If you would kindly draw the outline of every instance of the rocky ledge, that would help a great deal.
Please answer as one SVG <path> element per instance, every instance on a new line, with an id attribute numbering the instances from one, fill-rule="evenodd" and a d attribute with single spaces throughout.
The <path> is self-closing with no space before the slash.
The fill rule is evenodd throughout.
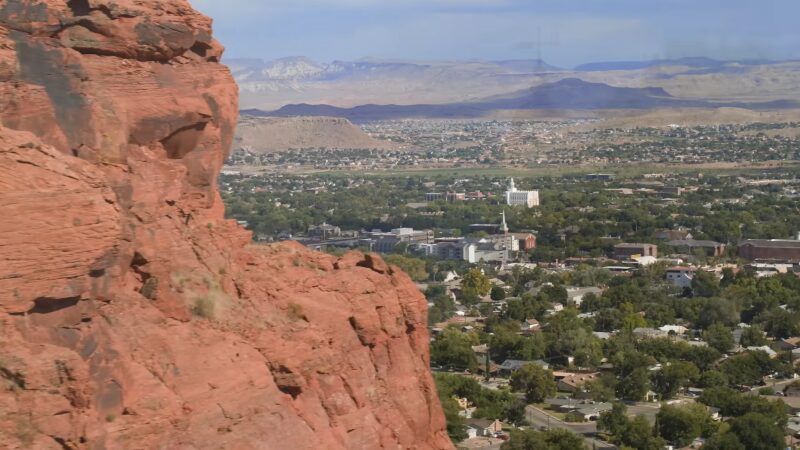
<path id="1" fill-rule="evenodd" d="M 230 147 L 237 115 L 237 87 L 220 60 L 222 48 L 211 36 L 211 22 L 182 0 L 0 0 L 0 447 L 48 449 L 427 449 L 452 448 L 429 369 L 425 301 L 408 277 L 376 256 L 352 253 L 340 258 L 308 251 L 297 245 L 251 246 L 249 233 L 223 218 L 223 206 L 216 188 L 218 172 Z"/>

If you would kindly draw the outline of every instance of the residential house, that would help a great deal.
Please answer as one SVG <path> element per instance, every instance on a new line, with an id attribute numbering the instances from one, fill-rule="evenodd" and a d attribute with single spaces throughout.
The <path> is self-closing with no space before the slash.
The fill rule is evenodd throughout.
<path id="1" fill-rule="evenodd" d="M 783 393 L 785 397 L 800 397 L 800 384 L 795 383 L 791 383 L 793 384 L 790 384 L 784 388 Z"/>
<path id="2" fill-rule="evenodd" d="M 594 372 L 592 373 L 572 373 L 567 376 L 562 378 L 557 381 L 557 389 L 560 391 L 574 393 L 584 390 L 586 384 L 595 380 L 599 377 L 599 372 Z"/>
<path id="3" fill-rule="evenodd" d="M 666 280 L 672 284 L 682 289 L 690 288 L 694 277 L 696 269 L 691 267 L 685 267 L 677 266 L 666 269 Z"/>
<path id="4" fill-rule="evenodd" d="M 667 332 L 668 334 L 671 332 L 676 335 L 682 335 L 686 333 L 688 329 L 684 326 L 680 325 L 665 325 L 660 327 L 659 326 L 659 330 Z"/>
<path id="5" fill-rule="evenodd" d="M 567 301 L 573 303 L 578 307 L 582 304 L 584 297 L 588 294 L 593 294 L 599 297 L 603 293 L 602 289 L 595 287 L 567 287 Z"/>
<path id="6" fill-rule="evenodd" d="M 758 278 L 769 277 L 781 274 L 789 273 L 793 269 L 793 264 L 762 263 L 755 263 L 744 266 L 748 270 L 753 271 Z"/>
<path id="7" fill-rule="evenodd" d="M 643 339 L 648 339 L 668 337 L 670 332 L 658 329 L 652 328 L 635 328 L 633 331 L 633 335 L 638 338 Z"/>
<path id="8" fill-rule="evenodd" d="M 527 334 L 531 334 L 537 332 L 541 330 L 541 325 L 539 321 L 535 319 L 528 319 L 522 323 L 520 327 L 522 333 Z"/>
<path id="9" fill-rule="evenodd" d="M 767 353 L 768 356 L 772 359 L 774 359 L 778 357 L 778 353 L 768 346 L 764 345 L 766 346 L 762 346 L 754 347 L 756 346 L 746 348 L 747 351 L 761 351 Z"/>
<path id="10" fill-rule="evenodd" d="M 534 364 L 546 370 L 550 367 L 548 363 L 544 361 L 540 360 L 531 361 L 507 359 L 502 364 L 498 366 L 499 372 L 503 375 L 509 376 L 518 370 L 522 367 L 527 364 Z"/>
<path id="11" fill-rule="evenodd" d="M 612 403 L 599 403 L 592 405 L 588 405 L 582 408 L 576 410 L 577 413 L 583 416 L 585 420 L 589 421 L 593 421 L 597 420 L 602 412 L 612 411 Z"/>
<path id="12" fill-rule="evenodd" d="M 489 437 L 493 436 L 497 433 L 502 432 L 502 424 L 499 420 L 481 419 L 474 419 L 468 419 L 465 423 L 467 430 L 468 438 L 482 437 L 485 436 Z"/>
<path id="13" fill-rule="evenodd" d="M 800 337 L 790 337 L 792 338 L 787 338 L 779 340 L 776 344 L 779 349 L 783 351 L 790 351 L 796 349 L 800 344 Z"/>
<path id="14" fill-rule="evenodd" d="M 488 344 L 480 344 L 482 345 L 477 345 L 471 347 L 479 364 L 483 364 L 487 357 L 489 352 L 489 348 Z"/>

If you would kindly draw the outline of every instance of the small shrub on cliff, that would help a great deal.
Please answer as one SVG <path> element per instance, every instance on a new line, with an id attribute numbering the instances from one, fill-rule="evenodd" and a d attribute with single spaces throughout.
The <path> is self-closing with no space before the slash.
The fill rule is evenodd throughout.
<path id="1" fill-rule="evenodd" d="M 14 427 L 14 434 L 21 444 L 23 448 L 31 448 L 33 444 L 35 436 L 39 432 L 34 424 L 31 420 L 31 418 L 26 416 L 27 417 L 20 417 L 15 420 Z"/>
<path id="2" fill-rule="evenodd" d="M 215 304 L 214 300 L 210 294 L 206 295 L 195 298 L 194 302 L 191 308 L 191 311 L 193 315 L 207 319 L 213 319 L 215 312 Z"/>

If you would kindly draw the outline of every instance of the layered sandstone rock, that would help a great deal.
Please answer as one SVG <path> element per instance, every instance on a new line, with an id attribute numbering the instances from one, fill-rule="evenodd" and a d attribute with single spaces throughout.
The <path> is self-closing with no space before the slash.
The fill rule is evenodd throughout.
<path id="1" fill-rule="evenodd" d="M 223 218 L 223 207 L 216 189 L 216 177 L 231 143 L 237 112 L 236 87 L 226 68 L 218 63 L 222 49 L 211 37 L 210 22 L 182 0 L 0 0 L 0 447 L 56 449 L 295 449 L 450 448 L 428 366 L 425 302 L 407 276 L 369 255 L 351 254 L 339 259 L 291 245 L 249 247 L 250 234 Z"/>

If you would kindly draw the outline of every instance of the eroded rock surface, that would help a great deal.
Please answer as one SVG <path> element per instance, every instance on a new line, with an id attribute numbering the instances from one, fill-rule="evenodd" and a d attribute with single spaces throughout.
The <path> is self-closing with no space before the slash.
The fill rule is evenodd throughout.
<path id="1" fill-rule="evenodd" d="M 48 449 L 406 449 L 451 448 L 429 370 L 425 302 L 408 277 L 373 256 L 354 253 L 339 259 L 293 245 L 249 246 L 250 234 L 225 219 L 216 186 L 218 172 L 231 144 L 237 113 L 237 89 L 227 69 L 218 63 L 223 48 L 211 38 L 210 20 L 191 9 L 185 1 L 137 0 L 0 0 L 0 447 Z"/>

